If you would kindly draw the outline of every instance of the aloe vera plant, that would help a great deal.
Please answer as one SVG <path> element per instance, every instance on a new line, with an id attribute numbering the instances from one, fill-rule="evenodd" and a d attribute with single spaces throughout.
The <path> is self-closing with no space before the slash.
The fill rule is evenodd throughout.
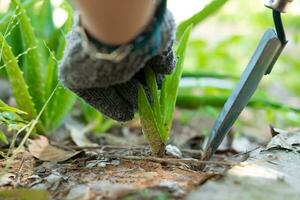
<path id="1" fill-rule="evenodd" d="M 58 84 L 57 71 L 58 60 L 62 57 L 65 44 L 65 34 L 71 29 L 73 12 L 71 7 L 67 1 L 63 1 L 60 7 L 64 9 L 68 14 L 68 18 L 63 27 L 59 30 L 53 26 L 52 18 L 49 19 L 52 8 L 49 0 L 42 1 L 41 12 L 47 12 L 43 18 L 29 16 L 25 11 L 36 5 L 30 1 L 26 1 L 24 5 L 18 0 L 11 0 L 12 8 L 7 14 L 8 16 L 4 19 L 4 23 L 0 25 L 0 57 L 3 64 L 0 68 L 6 70 L 8 79 L 10 83 L 18 108 L 26 112 L 26 119 L 30 121 L 36 118 L 38 113 L 42 115 L 37 126 L 38 133 L 45 133 L 45 130 L 51 131 L 59 126 L 72 107 L 76 100 L 76 96 L 72 93 Z M 15 28 L 21 29 L 21 39 L 24 49 L 22 53 L 15 55 L 8 40 L 9 36 Z M 33 22 L 38 25 L 42 25 L 47 28 L 47 34 L 43 34 L 37 33 L 33 27 Z M 46 102 L 49 102 L 46 108 L 42 109 Z M 50 100 L 50 96 L 55 89 L 55 92 Z M 22 58 L 26 62 L 19 62 Z M 11 44 L 15 47 L 17 45 Z"/>
<path id="2" fill-rule="evenodd" d="M 44 102 L 43 87 L 41 71 L 41 61 L 37 46 L 38 46 L 37 40 L 32 27 L 30 23 L 30 20 L 26 14 L 25 10 L 21 4 L 19 0 L 11 0 L 15 8 L 16 13 L 19 13 L 19 17 L 18 17 L 20 21 L 19 25 L 21 32 L 23 43 L 25 49 L 31 49 L 26 55 L 26 63 L 23 68 L 25 75 L 26 82 L 29 88 L 29 91 L 33 99 L 36 109 L 40 110 Z"/>
<path id="3" fill-rule="evenodd" d="M 147 87 L 148 85 L 151 101 L 149 101 L 147 97 L 146 92 L 142 86 L 140 86 L 138 94 L 138 105 L 140 118 L 143 132 L 149 143 L 152 153 L 156 156 L 163 157 L 165 150 L 165 146 L 168 140 L 170 131 L 172 124 L 179 84 L 181 77 L 183 69 L 184 58 L 189 37 L 191 30 L 191 26 L 186 29 L 183 35 L 177 49 L 176 54 L 178 58 L 178 61 L 173 73 L 172 75 L 167 75 L 165 79 L 162 84 L 162 89 L 159 95 L 156 80 L 154 72 L 152 72 L 150 68 L 145 68 Z"/>

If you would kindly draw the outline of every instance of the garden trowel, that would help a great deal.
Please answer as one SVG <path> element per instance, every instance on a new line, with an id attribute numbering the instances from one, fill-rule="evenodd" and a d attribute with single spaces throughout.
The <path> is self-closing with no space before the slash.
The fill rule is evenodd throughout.
<path id="1" fill-rule="evenodd" d="M 230 96 L 226 102 L 211 131 L 205 148 L 203 160 L 208 160 L 214 154 L 226 135 L 228 133 L 240 114 L 246 106 L 257 88 L 264 75 L 270 74 L 274 65 L 287 43 L 283 26 L 281 19 L 281 13 L 286 11 L 287 6 L 293 1 L 291 0 L 269 0 L 264 4 L 268 7 L 272 9 L 275 29 L 268 29 L 264 34 L 258 46 L 241 77 Z"/>

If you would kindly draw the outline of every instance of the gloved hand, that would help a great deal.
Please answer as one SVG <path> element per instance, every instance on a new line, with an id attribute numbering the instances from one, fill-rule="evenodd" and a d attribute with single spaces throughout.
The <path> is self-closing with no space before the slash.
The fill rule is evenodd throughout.
<path id="1" fill-rule="evenodd" d="M 81 24 L 75 24 L 75 28 L 67 35 L 67 44 L 63 58 L 59 66 L 59 77 L 63 84 L 91 105 L 107 116 L 118 121 L 127 121 L 132 119 L 137 108 L 137 103 L 138 85 L 143 84 L 146 90 L 145 79 L 143 69 L 146 66 L 150 66 L 156 74 L 158 85 L 162 82 L 165 74 L 170 74 L 175 65 L 175 59 L 172 47 L 175 37 L 175 23 L 172 15 L 166 8 L 166 0 L 161 0 L 156 10 L 153 20 L 149 23 L 144 32 L 139 35 L 138 37 L 128 44 L 117 47 L 108 46 L 97 41 L 90 36 L 84 37 L 75 29 Z M 115 59 L 106 59 L 107 56 L 101 56 L 107 54 L 114 55 L 115 52 L 119 52 Z M 100 57 L 98 52 L 94 50 L 101 51 Z"/>

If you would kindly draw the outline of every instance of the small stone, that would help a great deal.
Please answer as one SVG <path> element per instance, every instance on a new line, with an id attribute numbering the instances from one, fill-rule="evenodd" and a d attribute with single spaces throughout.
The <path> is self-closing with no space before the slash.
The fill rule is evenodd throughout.
<path id="1" fill-rule="evenodd" d="M 97 167 L 97 161 L 94 160 L 92 161 L 87 162 L 87 163 L 86 167 L 90 169 L 95 167 L 96 165 Z"/>
<path id="2" fill-rule="evenodd" d="M 15 175 L 11 173 L 6 173 L 8 174 L 5 174 L 1 176 L 0 177 L 0 186 L 12 185 L 10 184 L 12 184 L 14 180 L 13 180 L 15 177 Z"/>
<path id="3" fill-rule="evenodd" d="M 91 195 L 91 191 L 89 187 L 87 185 L 81 184 L 82 185 L 78 185 L 72 188 L 68 194 L 66 198 L 68 200 L 86 200 L 90 199 Z"/>
<path id="4" fill-rule="evenodd" d="M 120 160 L 112 160 L 110 164 L 116 166 L 120 164 Z"/>
<path id="5" fill-rule="evenodd" d="M 62 180 L 62 176 L 59 174 L 52 174 L 45 178 L 45 179 L 48 183 L 53 184 L 57 182 L 60 182 Z"/>
<path id="6" fill-rule="evenodd" d="M 162 181 L 159 185 L 160 187 L 164 187 L 170 189 L 168 190 L 172 191 L 173 195 L 177 196 L 181 196 L 185 194 L 185 193 L 182 188 L 178 185 L 178 183 L 171 181 Z"/>
<path id="7" fill-rule="evenodd" d="M 31 187 L 32 189 L 43 190 L 47 190 L 48 188 L 48 186 L 47 185 L 43 183 L 38 183 L 40 184 L 36 184 Z"/>
<path id="8" fill-rule="evenodd" d="M 182 153 L 179 148 L 173 145 L 167 145 L 166 148 L 166 154 L 173 157 L 178 158 L 182 158 Z"/>
<path id="9" fill-rule="evenodd" d="M 107 163 L 105 162 L 100 162 L 96 165 L 99 167 L 104 168 L 107 166 Z"/>

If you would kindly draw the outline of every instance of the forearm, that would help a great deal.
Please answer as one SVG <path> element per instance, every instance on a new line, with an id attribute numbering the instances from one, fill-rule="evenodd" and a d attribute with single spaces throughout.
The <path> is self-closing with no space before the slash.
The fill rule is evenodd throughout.
<path id="1" fill-rule="evenodd" d="M 148 24 L 152 17 L 155 9 L 157 0 L 75 0 L 76 4 L 81 12 L 82 21 L 83 25 L 90 35 L 94 37 L 98 40 L 107 44 L 114 45 L 118 45 L 126 43 L 130 41 L 135 38 L 138 34 L 142 32 L 146 25 Z"/>

